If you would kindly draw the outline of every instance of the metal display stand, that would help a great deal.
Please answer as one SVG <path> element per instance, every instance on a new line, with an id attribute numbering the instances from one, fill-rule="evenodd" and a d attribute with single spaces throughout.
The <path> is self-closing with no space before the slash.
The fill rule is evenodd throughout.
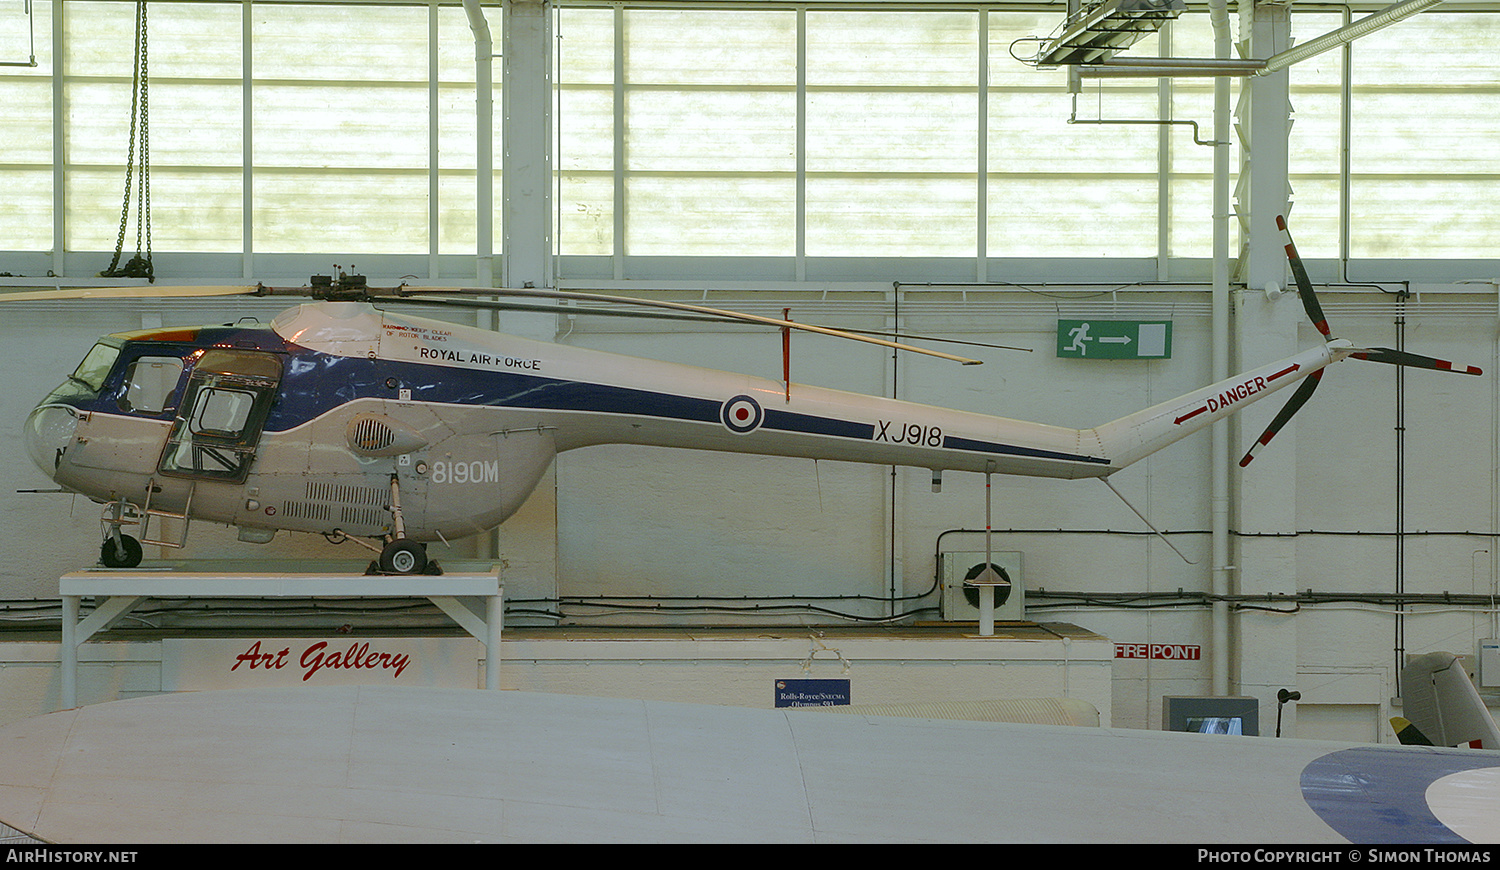
<path id="1" fill-rule="evenodd" d="M 78 646 L 99 632 L 107 629 L 148 598 L 219 598 L 400 597 L 426 598 L 486 647 L 485 688 L 498 690 L 503 589 L 498 568 L 486 573 L 455 573 L 439 575 L 388 575 L 245 572 L 193 572 L 177 570 L 87 570 L 61 575 L 59 585 L 63 608 L 61 667 L 61 709 L 77 707 Z M 80 602 L 85 595 L 97 599 L 97 607 L 80 621 Z"/>

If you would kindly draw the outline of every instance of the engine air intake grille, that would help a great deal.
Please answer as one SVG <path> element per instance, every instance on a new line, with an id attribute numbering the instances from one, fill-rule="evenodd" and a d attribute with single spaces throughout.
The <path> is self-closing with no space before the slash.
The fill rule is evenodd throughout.
<path id="1" fill-rule="evenodd" d="M 354 421 L 354 429 L 351 435 L 351 443 L 361 452 L 374 453 L 387 449 L 395 443 L 395 432 L 379 418 L 365 417 Z"/>

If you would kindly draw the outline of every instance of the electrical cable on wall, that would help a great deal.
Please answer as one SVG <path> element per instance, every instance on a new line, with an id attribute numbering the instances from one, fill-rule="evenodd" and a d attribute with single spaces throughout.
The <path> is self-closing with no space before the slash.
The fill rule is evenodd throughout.
<path id="1" fill-rule="evenodd" d="M 146 0 L 137 0 L 131 118 L 124 192 L 117 243 L 109 267 L 98 274 L 102 277 L 143 277 L 154 284 L 154 271 L 151 256 L 149 166 L 149 92 Z M 122 267 L 118 266 L 124 247 L 127 224 L 130 213 L 133 181 L 136 195 L 136 254 Z"/>

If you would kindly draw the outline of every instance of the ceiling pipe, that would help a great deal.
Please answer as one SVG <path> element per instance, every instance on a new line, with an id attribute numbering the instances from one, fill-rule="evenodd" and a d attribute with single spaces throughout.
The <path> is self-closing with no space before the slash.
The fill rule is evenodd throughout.
<path id="1" fill-rule="evenodd" d="M 1221 59 L 1217 58 L 1117 58 L 1104 62 L 1078 66 L 1078 73 L 1085 78 L 1134 77 L 1208 77 L 1213 76 L 1246 77 L 1256 74 L 1264 67 L 1265 61 L 1261 60 Z"/>
<path id="2" fill-rule="evenodd" d="M 1255 75 L 1266 75 L 1286 68 L 1293 64 L 1347 44 L 1359 38 L 1419 13 L 1444 1 L 1442 0 L 1405 0 L 1374 14 L 1279 53 L 1267 59 L 1263 68 L 1256 71 Z"/>
<path id="3" fill-rule="evenodd" d="M 480 287 L 494 287 L 493 224 L 493 110 L 493 37 L 478 0 L 462 0 L 475 43 L 476 79 L 476 279 Z"/>

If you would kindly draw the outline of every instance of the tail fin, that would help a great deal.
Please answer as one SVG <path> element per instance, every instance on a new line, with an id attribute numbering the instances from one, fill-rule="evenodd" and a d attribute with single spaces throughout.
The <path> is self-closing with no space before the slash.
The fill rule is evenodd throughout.
<path id="1" fill-rule="evenodd" d="M 1457 656 L 1450 653 L 1436 652 L 1412 658 L 1402 670 L 1401 683 L 1404 708 L 1409 726 L 1429 741 L 1429 745 L 1448 746 L 1468 745 L 1474 748 L 1500 749 L 1500 731 L 1465 671 L 1459 664 Z M 1397 731 L 1402 743 L 1409 743 Z"/>
<path id="2" fill-rule="evenodd" d="M 1432 741 L 1408 720 L 1402 717 L 1391 717 L 1390 723 L 1399 742 L 1404 745 L 1433 746 Z"/>

